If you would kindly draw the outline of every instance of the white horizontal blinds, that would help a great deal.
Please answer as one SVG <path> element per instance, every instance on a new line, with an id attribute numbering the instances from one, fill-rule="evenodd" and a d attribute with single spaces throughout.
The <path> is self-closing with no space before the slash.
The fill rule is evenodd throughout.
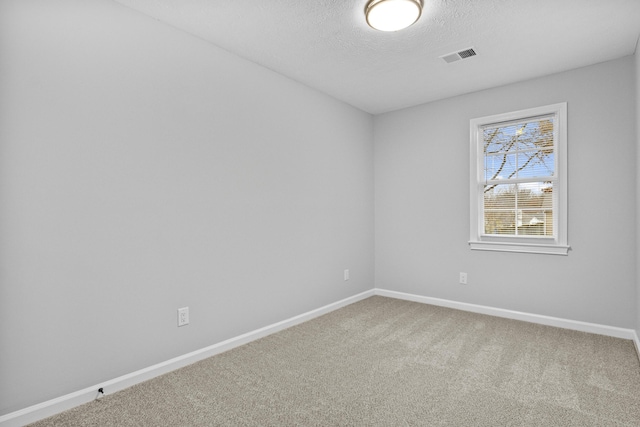
<path id="1" fill-rule="evenodd" d="M 555 167 L 555 114 L 490 125 L 480 128 L 483 149 L 483 168 L 484 234 L 495 235 L 536 236 L 554 236 L 554 204 L 553 191 L 556 178 Z"/>

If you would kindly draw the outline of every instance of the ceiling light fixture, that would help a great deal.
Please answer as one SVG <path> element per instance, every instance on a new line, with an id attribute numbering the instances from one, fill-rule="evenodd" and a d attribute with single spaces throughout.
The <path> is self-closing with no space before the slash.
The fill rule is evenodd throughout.
<path id="1" fill-rule="evenodd" d="M 420 17 L 422 12 L 422 0 L 370 0 L 366 7 L 365 12 L 366 18 L 368 25 L 375 29 L 382 31 L 397 31 L 413 25 Z"/>

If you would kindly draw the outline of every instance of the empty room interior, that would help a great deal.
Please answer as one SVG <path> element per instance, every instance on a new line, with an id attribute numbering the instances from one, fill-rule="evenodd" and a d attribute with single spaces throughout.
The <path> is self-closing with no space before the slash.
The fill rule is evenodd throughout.
<path id="1" fill-rule="evenodd" d="M 253 378 L 291 374 L 312 403 L 283 416 L 273 399 L 295 386 L 275 388 L 267 399 L 247 396 L 260 386 L 243 388 L 242 399 L 262 402 L 264 420 L 239 411 L 182 425 L 494 425 L 633 425 L 640 417 L 640 397 L 618 389 L 619 383 L 640 391 L 638 351 L 640 328 L 639 214 L 640 168 L 640 1 L 545 0 L 541 1 L 393 0 L 418 11 L 407 28 L 374 28 L 386 1 L 58 0 L 0 0 L 0 426 L 26 425 L 71 410 L 103 404 L 149 381 L 164 381 L 159 397 L 173 384 L 162 375 L 237 351 L 257 360 Z M 328 395 L 331 385 L 309 386 L 321 377 L 276 368 L 279 360 L 308 361 L 334 346 L 341 357 L 327 355 L 316 363 L 356 361 L 350 375 L 324 381 L 355 388 L 349 406 Z M 469 392 L 483 380 L 472 367 L 481 357 L 505 363 L 479 393 Z M 400 399 L 387 379 L 428 377 L 413 395 L 428 398 Z M 551 335 L 561 343 L 548 349 L 554 366 L 525 367 Z M 519 391 L 514 368 L 556 397 Z M 592 356 L 617 364 L 576 380 Z M 459 379 L 440 386 L 444 409 L 437 409 L 436 373 Z M 196 395 L 188 402 L 210 402 L 221 388 Z M 533 410 L 549 405 L 546 422 L 535 423 Z M 388 421 L 393 407 L 402 408 L 403 418 Z M 450 402 L 471 402 L 457 415 Z M 257 349 L 260 343 L 286 355 Z M 379 360 L 360 363 L 366 352 Z M 347 336 L 358 345 L 349 350 Z"/>

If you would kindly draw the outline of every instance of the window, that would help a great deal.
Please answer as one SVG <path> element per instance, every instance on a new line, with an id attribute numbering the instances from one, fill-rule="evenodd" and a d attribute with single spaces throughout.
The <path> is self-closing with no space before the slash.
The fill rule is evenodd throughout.
<path id="1" fill-rule="evenodd" d="M 542 107 L 474 119 L 470 123 L 470 163 L 471 167 L 470 180 L 470 248 L 476 250 L 505 251 L 567 255 L 569 248 L 567 241 L 567 103 L 561 103 Z"/>

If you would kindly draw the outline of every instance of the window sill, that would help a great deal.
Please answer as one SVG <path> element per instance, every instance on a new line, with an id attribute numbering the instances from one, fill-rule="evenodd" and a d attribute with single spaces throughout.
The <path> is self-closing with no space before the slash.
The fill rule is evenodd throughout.
<path id="1" fill-rule="evenodd" d="M 469 243 L 471 250 L 508 252 L 527 253 L 543 254 L 558 255 L 568 255 L 568 251 L 570 250 L 570 246 L 555 244 L 526 243 L 514 242 L 508 242 L 470 241 Z"/>

